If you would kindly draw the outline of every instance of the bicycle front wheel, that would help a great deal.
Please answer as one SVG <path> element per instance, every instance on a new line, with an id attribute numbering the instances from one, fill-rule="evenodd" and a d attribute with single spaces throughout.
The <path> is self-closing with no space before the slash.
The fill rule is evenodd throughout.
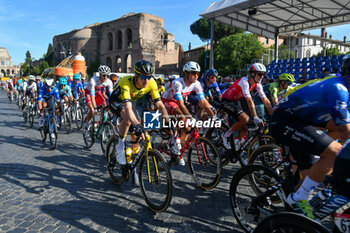
<path id="1" fill-rule="evenodd" d="M 100 142 L 101 148 L 103 153 L 105 153 L 106 147 L 109 139 L 112 135 L 116 135 L 114 128 L 114 125 L 109 121 L 107 121 L 103 123 L 103 127 L 100 133 Z"/>
<path id="2" fill-rule="evenodd" d="M 90 125 L 89 129 L 84 128 L 83 131 L 83 136 L 84 142 L 87 148 L 91 148 L 95 142 L 95 134 L 93 124 L 94 126 L 94 122 L 93 120 L 91 127 Z"/>
<path id="3" fill-rule="evenodd" d="M 147 165 L 147 158 L 146 153 L 142 156 L 139 167 L 139 173 L 141 188 L 147 204 L 153 212 L 162 212 L 166 210 L 169 205 L 171 201 L 172 195 L 172 179 L 170 171 L 165 160 L 161 154 L 157 150 L 151 149 L 148 153 L 149 171 Z"/>
<path id="4" fill-rule="evenodd" d="M 30 127 L 32 128 L 34 123 L 34 112 L 33 107 L 30 107 L 28 113 L 28 122 Z"/>
<path id="5" fill-rule="evenodd" d="M 64 125 L 66 133 L 69 134 L 71 131 L 71 120 L 70 115 L 68 110 L 65 110 L 63 115 L 64 119 Z"/>
<path id="6" fill-rule="evenodd" d="M 281 212 L 283 213 L 278 213 L 267 217 L 262 221 L 258 225 L 255 229 L 253 233 L 269 233 L 273 232 L 280 233 L 278 232 L 299 233 L 330 233 L 330 231 L 316 221 L 309 218 L 303 215 L 295 213 L 289 212 Z"/>
<path id="7" fill-rule="evenodd" d="M 226 131 L 230 128 L 223 124 L 220 128 L 210 128 L 205 135 L 205 137 L 215 144 L 218 152 L 220 156 L 222 162 L 222 166 L 226 166 L 230 161 L 230 154 L 231 152 L 225 148 L 224 144 L 223 144 L 221 136 L 226 133 Z M 229 140 L 231 140 L 230 137 Z"/>
<path id="8" fill-rule="evenodd" d="M 215 147 L 208 139 L 201 137 L 197 138 L 197 145 L 194 141 L 189 148 L 188 153 L 188 163 L 189 171 L 197 185 L 201 188 L 205 190 L 209 190 L 215 188 L 219 182 L 221 178 L 222 170 L 222 164 L 220 156 Z"/>
<path id="9" fill-rule="evenodd" d="M 83 111 L 80 106 L 76 108 L 75 119 L 76 125 L 78 129 L 81 129 L 83 126 Z"/>
<path id="10" fill-rule="evenodd" d="M 50 149 L 54 150 L 55 148 L 56 150 L 57 144 L 57 139 L 58 141 L 57 136 L 58 136 L 57 131 L 57 126 L 56 121 L 54 117 L 51 117 L 50 120 L 50 124 L 49 129 L 50 127 L 49 133 L 50 145 Z"/>

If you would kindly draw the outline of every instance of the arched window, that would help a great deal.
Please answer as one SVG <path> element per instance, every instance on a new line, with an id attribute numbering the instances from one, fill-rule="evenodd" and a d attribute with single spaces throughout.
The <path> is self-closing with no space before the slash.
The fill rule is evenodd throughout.
<path id="1" fill-rule="evenodd" d="M 124 72 L 129 73 L 133 72 L 132 71 L 132 64 L 131 55 L 129 54 L 128 53 L 125 57 L 125 67 Z"/>
<path id="2" fill-rule="evenodd" d="M 111 50 L 109 51 L 113 50 L 113 37 L 112 33 L 109 32 L 108 35 L 108 50 Z"/>
<path id="3" fill-rule="evenodd" d="M 126 48 L 132 48 L 132 32 L 130 28 L 129 27 L 126 31 L 126 35 L 127 41 L 126 39 L 127 43 Z"/>
<path id="4" fill-rule="evenodd" d="M 310 58 L 311 54 L 311 52 L 312 51 L 308 50 L 306 52 L 306 57 L 309 58 Z"/>
<path id="5" fill-rule="evenodd" d="M 122 60 L 120 56 L 116 56 L 115 60 L 116 62 L 116 67 L 115 65 L 116 69 L 115 68 L 116 72 L 122 72 Z"/>
<path id="6" fill-rule="evenodd" d="M 122 32 L 119 30 L 118 29 L 117 36 L 117 42 L 118 40 L 117 45 L 117 49 L 122 49 L 122 43 L 123 45 L 122 40 Z"/>
<path id="7" fill-rule="evenodd" d="M 106 65 L 111 68 L 112 71 L 112 61 L 110 57 L 107 57 L 106 60 Z"/>

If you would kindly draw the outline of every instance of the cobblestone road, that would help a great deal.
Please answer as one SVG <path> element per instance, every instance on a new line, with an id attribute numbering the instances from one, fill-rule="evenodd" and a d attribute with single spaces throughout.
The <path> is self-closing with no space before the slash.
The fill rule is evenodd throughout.
<path id="1" fill-rule="evenodd" d="M 25 126 L 18 110 L 17 105 L 9 104 L 5 92 L 0 90 L 0 232 L 20 233 L 25 232 L 70 232 L 187 232 L 241 232 L 234 218 L 229 204 L 228 189 L 230 180 L 237 167 L 229 166 L 225 167 L 221 181 L 216 189 L 209 191 L 204 191 L 197 187 L 188 172 L 187 167 L 177 166 L 171 170 L 173 179 L 173 197 L 169 208 L 163 213 L 153 214 L 146 205 L 139 187 L 132 186 L 130 182 L 119 187 L 113 184 L 107 172 L 99 144 L 95 144 L 90 151 L 85 149 L 81 132 L 74 129 L 72 133 L 68 135 L 60 131 L 57 149 L 53 151 L 48 149 L 48 145 L 41 142 L 36 118 L 33 130 Z"/>

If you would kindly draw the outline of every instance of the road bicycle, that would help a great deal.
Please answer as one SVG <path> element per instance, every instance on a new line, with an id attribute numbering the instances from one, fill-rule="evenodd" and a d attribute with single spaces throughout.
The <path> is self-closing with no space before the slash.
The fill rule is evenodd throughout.
<path id="1" fill-rule="evenodd" d="M 166 210 L 170 203 L 172 198 L 172 176 L 165 160 L 161 154 L 156 150 L 152 148 L 150 135 L 146 133 L 146 138 L 141 146 L 139 153 L 132 156 L 129 163 L 125 165 L 119 164 L 115 157 L 117 144 L 119 139 L 116 135 L 111 136 L 107 144 L 105 155 L 106 155 L 108 173 L 115 184 L 120 185 L 128 181 L 130 176 L 134 176 L 134 170 L 138 165 L 138 176 L 140 180 L 141 189 L 147 204 L 152 211 L 157 212 L 162 212 Z"/>
<path id="2" fill-rule="evenodd" d="M 83 111 L 80 105 L 79 101 L 75 100 L 74 101 L 72 105 L 70 110 L 72 123 L 74 121 L 75 121 L 77 128 L 80 129 L 83 127 L 83 122 L 84 116 Z"/>
<path id="3" fill-rule="evenodd" d="M 102 120 L 102 122 L 100 122 L 96 121 L 97 113 L 98 111 L 96 110 L 90 126 L 86 130 L 86 127 L 83 131 L 83 136 L 84 142 L 87 148 L 91 148 L 97 139 L 99 138 L 102 151 L 105 153 L 106 146 L 108 142 L 108 140 L 112 135 L 116 135 L 116 133 L 113 125 L 108 119 L 108 106 L 102 107 L 103 106 L 97 108 L 99 109 L 103 108 L 101 114 L 103 115 Z"/>
<path id="4" fill-rule="evenodd" d="M 59 127 L 60 129 L 64 129 L 67 134 L 68 134 L 71 132 L 72 126 L 71 113 L 71 109 L 68 105 L 64 100 L 64 98 L 62 98 L 61 101 L 60 114 L 59 112 L 58 121 Z"/>
<path id="5" fill-rule="evenodd" d="M 28 122 L 29 127 L 32 128 L 34 123 L 35 112 L 34 103 L 34 98 L 29 97 L 25 97 L 27 98 L 26 103 L 26 105 L 23 111 L 23 113 L 24 123 L 27 124 Z"/>
<path id="6" fill-rule="evenodd" d="M 58 137 L 57 128 L 57 124 L 56 119 L 54 115 L 55 113 L 55 109 L 52 109 L 44 108 L 43 119 L 44 117 L 44 126 L 39 128 L 39 129 L 41 136 L 42 141 L 45 142 L 47 137 L 47 133 L 49 135 L 50 145 L 50 149 L 56 149 L 57 145 Z"/>
<path id="7" fill-rule="evenodd" d="M 161 152 L 171 156 L 171 159 L 169 165 L 171 166 L 177 163 L 179 159 L 183 157 L 186 151 L 188 151 L 187 156 L 187 160 L 189 171 L 194 180 L 199 187 L 205 190 L 209 190 L 215 188 L 219 182 L 221 178 L 222 170 L 222 164 L 220 156 L 212 142 L 206 138 L 200 136 L 197 128 L 195 127 L 188 133 L 188 137 L 185 143 L 182 145 L 181 154 L 180 156 L 173 155 L 170 151 L 170 147 L 169 146 L 171 139 L 170 135 L 161 134 L 160 142 L 158 145 L 155 139 L 154 143 L 155 147 Z"/>

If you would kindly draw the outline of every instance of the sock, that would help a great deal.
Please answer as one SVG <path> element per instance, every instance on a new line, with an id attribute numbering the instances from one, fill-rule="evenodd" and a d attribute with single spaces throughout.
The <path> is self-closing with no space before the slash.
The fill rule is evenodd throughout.
<path id="1" fill-rule="evenodd" d="M 293 196 L 293 199 L 297 201 L 302 200 L 308 200 L 311 193 L 320 183 L 316 182 L 312 180 L 307 176 L 303 182 L 302 184 L 297 191 Z"/>
<path id="2" fill-rule="evenodd" d="M 222 136 L 226 137 L 226 138 L 231 136 L 234 131 L 233 132 L 232 127 Z"/>

